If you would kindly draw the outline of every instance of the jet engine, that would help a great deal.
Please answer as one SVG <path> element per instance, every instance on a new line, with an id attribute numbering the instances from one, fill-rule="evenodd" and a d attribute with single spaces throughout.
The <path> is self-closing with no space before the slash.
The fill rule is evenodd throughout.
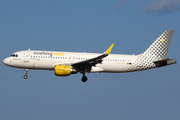
<path id="1" fill-rule="evenodd" d="M 73 66 L 61 65 L 55 65 L 55 75 L 58 76 L 70 76 L 68 75 L 77 73 L 77 71 L 76 70 L 71 67 Z"/>

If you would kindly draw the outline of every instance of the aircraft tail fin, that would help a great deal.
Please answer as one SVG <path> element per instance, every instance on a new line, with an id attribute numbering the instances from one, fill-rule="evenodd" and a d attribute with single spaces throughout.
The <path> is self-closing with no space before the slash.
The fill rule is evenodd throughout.
<path id="1" fill-rule="evenodd" d="M 144 53 L 140 54 L 135 62 L 128 70 L 131 71 L 144 70 L 153 68 L 158 67 L 164 66 L 176 63 L 177 62 L 173 59 L 166 59 L 166 58 L 169 48 L 174 31 L 175 30 L 165 30 L 154 42 Z"/>
<path id="2" fill-rule="evenodd" d="M 165 30 L 154 42 L 142 55 L 145 56 L 152 56 L 153 58 L 153 60 L 158 60 L 165 59 L 167 55 L 171 41 L 174 31 L 175 30 Z"/>

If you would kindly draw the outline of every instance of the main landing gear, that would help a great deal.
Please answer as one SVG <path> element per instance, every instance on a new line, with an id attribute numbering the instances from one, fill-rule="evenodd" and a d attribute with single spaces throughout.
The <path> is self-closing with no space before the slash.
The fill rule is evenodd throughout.
<path id="1" fill-rule="evenodd" d="M 82 81 L 82 82 L 86 82 L 88 78 L 84 75 L 83 74 Z"/>
<path id="2" fill-rule="evenodd" d="M 85 76 L 85 70 L 81 72 L 83 74 L 82 81 L 82 82 L 86 82 L 88 78 Z"/>
<path id="3" fill-rule="evenodd" d="M 28 69 L 26 69 L 24 77 L 24 79 L 27 79 L 28 78 L 27 73 L 28 75 Z"/>

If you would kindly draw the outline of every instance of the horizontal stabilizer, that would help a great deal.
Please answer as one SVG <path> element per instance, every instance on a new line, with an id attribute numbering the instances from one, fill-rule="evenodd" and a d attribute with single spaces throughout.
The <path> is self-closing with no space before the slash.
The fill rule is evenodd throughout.
<path id="1" fill-rule="evenodd" d="M 160 67 L 168 65 L 175 64 L 176 62 L 176 60 L 167 58 L 168 59 L 166 59 L 155 61 L 152 62 L 157 66 L 155 67 Z"/>

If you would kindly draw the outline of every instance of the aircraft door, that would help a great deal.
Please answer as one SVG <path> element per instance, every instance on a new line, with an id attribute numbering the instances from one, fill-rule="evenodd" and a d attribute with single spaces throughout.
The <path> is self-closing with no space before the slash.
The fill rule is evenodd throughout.
<path id="1" fill-rule="evenodd" d="M 24 52 L 24 62 L 29 62 L 29 53 L 28 52 Z"/>

